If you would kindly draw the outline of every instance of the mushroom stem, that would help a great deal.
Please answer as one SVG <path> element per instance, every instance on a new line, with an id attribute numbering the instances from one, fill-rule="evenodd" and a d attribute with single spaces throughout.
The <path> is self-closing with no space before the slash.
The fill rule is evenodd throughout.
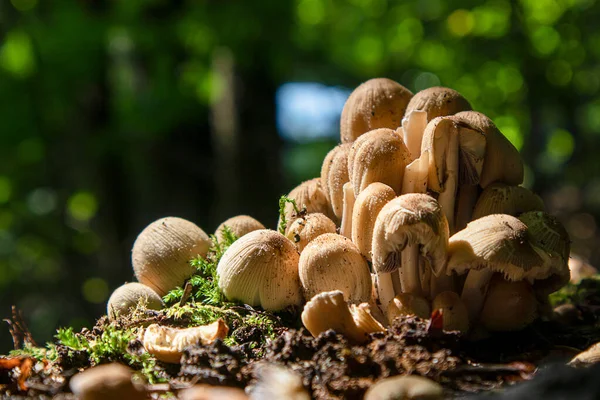
<path id="1" fill-rule="evenodd" d="M 468 272 L 461 296 L 461 299 L 467 307 L 470 321 L 476 321 L 483 306 L 489 284 L 494 272 L 488 268 L 484 268 L 479 270 L 472 269 Z"/>
<path id="2" fill-rule="evenodd" d="M 427 112 L 419 110 L 416 110 L 411 112 L 403 118 L 402 123 L 403 139 L 410 153 L 411 159 L 414 160 L 420 156 L 423 133 L 427 124 Z"/>
<path id="3" fill-rule="evenodd" d="M 432 277 L 431 281 L 430 292 L 431 298 L 433 299 L 440 294 L 446 291 L 454 291 L 454 281 L 452 276 L 445 273 L 445 271 L 441 271 L 443 272 L 437 277 Z"/>
<path id="4" fill-rule="evenodd" d="M 401 194 L 413 193 L 426 193 L 427 189 L 428 170 L 429 162 L 429 152 L 424 151 L 421 155 L 405 167 L 405 172 L 403 178 L 402 189 Z"/>
<path id="5" fill-rule="evenodd" d="M 378 298 L 381 305 L 381 311 L 385 314 L 390 302 L 391 302 L 395 295 L 394 287 L 393 283 L 392 274 L 396 272 L 389 273 L 383 272 L 378 272 L 376 282 Z"/>
<path id="6" fill-rule="evenodd" d="M 419 275 L 419 244 L 407 244 L 401 254 L 401 261 L 400 278 L 402 285 L 402 289 L 403 293 L 409 293 L 415 295 L 420 296 L 422 291 Z"/>
<path id="7" fill-rule="evenodd" d="M 444 183 L 444 190 L 439 195 L 438 202 L 447 218 L 451 236 L 455 232 L 454 211 L 458 181 L 459 156 L 458 155 L 458 135 L 454 131 L 451 135 L 446 156 L 446 179 Z"/>
<path id="8" fill-rule="evenodd" d="M 348 238 L 352 239 L 352 219 L 353 211 L 355 200 L 355 195 L 353 187 L 351 183 L 347 182 L 343 187 L 343 205 L 342 218 L 340 230 L 340 234 Z"/>
<path id="9" fill-rule="evenodd" d="M 457 195 L 458 200 L 457 201 L 455 225 L 455 231 L 463 230 L 471 219 L 475 205 L 478 199 L 478 185 L 472 185 L 464 184 L 459 187 Z"/>

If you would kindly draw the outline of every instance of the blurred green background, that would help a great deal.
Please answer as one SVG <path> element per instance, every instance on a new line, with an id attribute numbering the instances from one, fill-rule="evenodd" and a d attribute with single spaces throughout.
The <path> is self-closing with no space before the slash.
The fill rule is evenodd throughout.
<path id="1" fill-rule="evenodd" d="M 130 249 L 137 234 L 149 223 L 162 216 L 177 215 L 193 221 L 210 233 L 225 218 L 241 213 L 251 214 L 272 228 L 277 220 L 277 198 L 302 180 L 318 176 L 323 157 L 338 139 L 339 112 L 349 91 L 363 81 L 376 76 L 389 77 L 416 91 L 435 85 L 450 86 L 465 95 L 476 109 L 490 116 L 521 152 L 527 166 L 526 184 L 544 197 L 549 210 L 563 220 L 573 239 L 573 250 L 593 263 L 600 261 L 600 237 L 596 222 L 600 212 L 600 82 L 600 7 L 595 0 L 446 1 L 442 0 L 298 0 L 290 1 L 78 0 L 3 0 L 0 4 L 0 317 L 9 317 L 12 303 L 22 309 L 35 340 L 48 341 L 58 326 L 90 326 L 103 312 L 110 291 L 131 278 Z M 0 355 L 12 347 L 6 325 L 0 331 Z"/>

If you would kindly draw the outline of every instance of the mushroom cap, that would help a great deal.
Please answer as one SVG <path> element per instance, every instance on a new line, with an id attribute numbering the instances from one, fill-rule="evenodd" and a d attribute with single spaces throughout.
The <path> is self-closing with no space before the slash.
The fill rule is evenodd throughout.
<path id="1" fill-rule="evenodd" d="M 488 268 L 493 271 L 503 274 L 507 280 L 539 279 L 547 276 L 548 270 L 543 260 L 530 243 L 527 226 L 513 216 L 502 214 L 494 214 L 480 218 L 469 223 L 466 228 L 456 233 L 449 239 L 448 254 L 448 272 L 453 271 L 461 275 L 471 269 Z"/>
<path id="2" fill-rule="evenodd" d="M 383 128 L 395 129 L 400 126 L 406 108 L 412 96 L 410 91 L 395 81 L 385 78 L 376 78 L 367 81 L 358 86 L 350 95 L 345 104 L 341 114 L 340 129 L 342 143 L 351 143 L 361 135 L 374 129 Z"/>
<path id="3" fill-rule="evenodd" d="M 277 311 L 293 305 L 300 305 L 303 301 L 298 274 L 298 253 L 293 243 L 283 235 L 275 231 L 265 229 L 251 232 L 234 242 L 224 253 L 217 267 L 217 271 L 219 278 L 219 287 L 229 300 L 238 300 L 253 306 L 261 306 L 264 310 Z"/>
<path id="4" fill-rule="evenodd" d="M 487 329 L 491 331 L 512 331 L 519 330 L 530 324 L 537 317 L 537 301 L 531 286 L 527 281 L 508 282 L 499 275 L 497 273 L 490 282 L 482 310 L 479 317 L 481 324 Z"/>
<path id="5" fill-rule="evenodd" d="M 374 269 L 379 272 L 391 272 L 398 269 L 398 254 L 409 244 L 417 244 L 421 246 L 421 254 L 428 260 L 434 274 L 438 276 L 444 269 L 446 262 L 446 255 L 449 232 L 448 223 L 437 201 L 428 195 L 419 193 L 413 193 L 400 196 L 387 203 L 381 210 L 377 217 L 373 233 L 372 254 Z"/>
<path id="6" fill-rule="evenodd" d="M 391 129 L 382 128 L 367 132 L 356 140 L 351 147 L 348 157 L 348 165 L 349 179 L 353 186 L 355 197 L 372 182 L 382 182 L 391 187 L 396 193 L 400 193 L 405 168 L 411 161 L 409 152 L 405 145 L 401 136 Z"/>
<path id="7" fill-rule="evenodd" d="M 326 197 L 332 208 L 334 214 L 338 221 L 341 220 L 343 208 L 343 185 L 349 181 L 348 168 L 348 154 L 351 147 L 351 142 L 345 144 L 341 144 L 335 147 L 328 153 L 323 162 L 321 170 L 321 185 Z"/>
<path id="8" fill-rule="evenodd" d="M 76 395 L 78 399 L 85 400 L 124 399 L 138 400 L 146 399 L 146 394 L 143 385 L 135 385 L 132 381 L 133 370 L 119 363 L 111 363 L 93 367 L 77 374 L 70 379 L 69 386 L 72 392 Z"/>
<path id="9" fill-rule="evenodd" d="M 335 218 L 331 206 L 321 185 L 321 178 L 315 178 L 310 180 L 303 182 L 289 192 L 288 197 L 295 200 L 299 209 L 302 210 L 305 206 L 306 210 L 306 213 L 322 213 L 331 218 Z M 288 231 L 291 223 L 298 217 L 295 213 L 294 206 L 288 203 L 285 206 L 285 215 L 288 222 L 286 232 Z"/>
<path id="10" fill-rule="evenodd" d="M 299 253 L 302 252 L 305 247 L 313 240 L 319 236 L 326 233 L 336 233 L 336 226 L 334 222 L 322 213 L 313 213 L 296 219 L 291 225 L 286 236 L 289 239 L 294 243 Z"/>
<path id="11" fill-rule="evenodd" d="M 377 216 L 383 207 L 396 196 L 394 190 L 387 185 L 379 182 L 375 182 L 368 185 L 356 198 L 353 210 L 352 221 L 352 240 L 356 245 L 364 257 L 371 261 L 371 251 L 373 231 Z"/>
<path id="12" fill-rule="evenodd" d="M 215 386 L 204 384 L 197 384 L 182 390 L 177 393 L 177 400 L 218 400 L 222 399 L 235 400 L 248 400 L 249 398 L 242 389 L 233 387 Z"/>
<path id="13" fill-rule="evenodd" d="M 462 333 L 468 332 L 469 328 L 469 318 L 466 306 L 458 294 L 452 291 L 444 291 L 436 296 L 432 303 L 432 310 L 442 310 L 443 324 L 443 331 L 458 331 Z"/>
<path id="14" fill-rule="evenodd" d="M 406 376 L 395 376 L 382 379 L 369 388 L 365 394 L 364 400 L 440 400 L 444 399 L 442 386 L 435 382 L 427 378 L 414 375 Z"/>
<path id="15" fill-rule="evenodd" d="M 472 110 L 472 108 L 468 101 L 458 92 L 452 89 L 444 87 L 430 87 L 415 94 L 410 101 L 405 112 L 407 115 L 413 111 L 418 110 L 427 111 L 427 121 L 430 121 L 437 117 L 452 115 L 462 111 Z"/>
<path id="16" fill-rule="evenodd" d="M 159 310 L 163 308 L 164 304 L 161 297 L 151 288 L 143 284 L 135 282 L 131 282 L 123 285 L 116 289 L 111 295 L 107 303 L 107 314 L 110 321 L 116 320 L 118 316 L 128 315 L 130 311 L 138 305 L 141 299 L 144 299 L 147 309 L 155 310 Z"/>
<path id="17" fill-rule="evenodd" d="M 250 216 L 246 215 L 239 215 L 230 218 L 220 224 L 216 229 L 214 234 L 219 242 L 220 243 L 224 241 L 224 229 L 226 225 L 236 237 L 239 238 L 250 232 L 261 229 L 265 229 L 264 225 L 257 220 Z"/>
<path id="18" fill-rule="evenodd" d="M 517 216 L 524 212 L 537 210 L 544 211 L 544 204 L 541 198 L 530 190 L 521 186 L 511 186 L 500 182 L 496 182 L 487 186 L 480 195 L 475 206 L 472 217 L 473 220 L 492 214 L 505 214 Z"/>
<path id="19" fill-rule="evenodd" d="M 305 298 L 311 298 L 321 292 L 340 290 L 348 301 L 352 303 L 368 302 L 371 296 L 372 284 L 368 265 L 355 245 L 346 237 L 332 233 L 327 233 L 318 237 L 309 243 L 301 253 L 299 264 L 299 274 Z"/>
<path id="20" fill-rule="evenodd" d="M 474 111 L 465 111 L 459 113 L 454 116 L 457 120 L 464 122 L 484 133 L 486 137 L 486 142 L 485 159 L 479 184 L 483 188 L 487 187 L 491 183 L 499 181 L 511 185 L 519 185 L 523 182 L 524 174 L 524 166 L 518 150 L 514 146 L 498 129 L 492 121 L 488 117 L 481 113 Z"/>
<path id="21" fill-rule="evenodd" d="M 197 269 L 188 262 L 197 256 L 205 257 L 212 243 L 208 236 L 203 230 L 193 223 L 184 219 L 175 217 L 166 217 L 153 222 L 144 229 L 138 236 L 133 246 L 132 253 L 132 262 L 135 275 L 138 281 L 148 286 L 161 296 L 166 295 L 170 290 L 183 285 L 184 281 L 194 274 Z"/>
<path id="22" fill-rule="evenodd" d="M 431 314 L 431 307 L 428 301 L 423 297 L 408 293 L 400 293 L 394 297 L 388 306 L 386 313 L 386 317 L 390 325 L 393 323 L 394 319 L 400 316 L 406 316 L 413 315 L 425 319 L 429 318 Z"/>

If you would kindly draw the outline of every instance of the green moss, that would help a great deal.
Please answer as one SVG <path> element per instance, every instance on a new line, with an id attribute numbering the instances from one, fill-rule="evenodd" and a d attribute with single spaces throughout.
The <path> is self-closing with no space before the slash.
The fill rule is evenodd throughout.
<path id="1" fill-rule="evenodd" d="M 596 275 L 589 278 L 583 279 L 580 283 L 576 284 L 570 282 L 558 291 L 549 295 L 550 302 L 553 307 L 563 304 L 569 303 L 578 304 L 586 303 L 590 297 L 598 296 L 600 292 L 600 275 Z"/>
<path id="2" fill-rule="evenodd" d="M 48 343 L 46 347 L 29 346 L 25 345 L 22 349 L 14 350 L 10 351 L 9 356 L 25 356 L 32 357 L 39 361 L 43 361 L 46 360 L 52 362 L 56 362 L 58 359 L 58 354 L 56 349 L 56 345 L 52 343 Z"/>

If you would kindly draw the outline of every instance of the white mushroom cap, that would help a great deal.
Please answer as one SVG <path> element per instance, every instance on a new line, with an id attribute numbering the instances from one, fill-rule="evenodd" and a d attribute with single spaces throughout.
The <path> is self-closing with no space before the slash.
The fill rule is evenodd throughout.
<path id="1" fill-rule="evenodd" d="M 394 376 L 383 379 L 377 382 L 367 390 L 364 400 L 441 400 L 444 398 L 443 393 L 443 388 L 437 383 L 427 378 L 413 375 L 407 376 Z"/>
<path id="2" fill-rule="evenodd" d="M 123 285 L 116 289 L 115 290 L 110 297 L 107 304 L 107 314 L 110 321 L 116 320 L 118 316 L 126 316 L 139 304 L 141 299 L 144 302 L 147 309 L 156 310 L 162 309 L 164 305 L 161 297 L 153 290 L 149 287 L 140 283 L 132 282 Z"/>
<path id="3" fill-rule="evenodd" d="M 338 234 L 326 233 L 316 238 L 307 245 L 300 255 L 299 270 L 300 279 L 305 297 L 310 298 L 321 292 L 336 290 L 342 291 L 346 299 L 352 303 L 368 302 L 371 294 L 372 284 L 368 265 L 355 245 L 347 238 Z"/>
<path id="4" fill-rule="evenodd" d="M 331 206 L 321 185 L 321 178 L 315 178 L 301 183 L 288 194 L 288 197 L 296 201 L 297 206 L 301 210 L 306 207 L 306 213 L 322 213 L 331 218 L 335 218 Z M 298 216 L 295 212 L 292 204 L 287 203 L 285 206 L 285 215 L 288 222 L 286 233 L 289 229 L 290 225 Z"/>
<path id="5" fill-rule="evenodd" d="M 321 170 L 321 185 L 327 199 L 331 205 L 334 214 L 338 221 L 342 219 L 343 203 L 343 187 L 345 183 L 349 181 L 348 168 L 348 154 L 351 147 L 351 143 L 345 143 L 337 146 L 328 153 L 323 162 Z"/>
<path id="6" fill-rule="evenodd" d="M 340 123 L 341 139 L 342 143 L 351 143 L 361 135 L 374 129 L 383 128 L 395 129 L 400 126 L 407 105 L 412 96 L 411 92 L 403 86 L 392 80 L 384 78 L 376 78 L 364 82 L 353 91 L 347 100 L 342 111 Z"/>
<path id="7" fill-rule="evenodd" d="M 326 233 L 336 233 L 336 226 L 334 222 L 322 213 L 312 213 L 300 218 L 297 218 L 291 225 L 286 236 L 289 239 L 294 243 L 298 251 L 302 252 L 305 247 L 313 240 L 319 236 Z"/>
<path id="8" fill-rule="evenodd" d="M 147 226 L 138 236 L 133 246 L 132 253 L 132 262 L 135 275 L 138 281 L 150 287 L 161 296 L 166 295 L 170 290 L 183 285 L 184 281 L 194 274 L 196 269 L 188 262 L 193 258 L 206 255 L 211 244 L 209 237 L 201 228 L 191 222 L 184 219 L 173 217 L 166 217 L 158 220 Z"/>
<path id="9" fill-rule="evenodd" d="M 132 378 L 133 371 L 129 368 L 121 364 L 114 363 L 96 366 L 79 373 L 72 377 L 69 383 L 69 387 L 78 399 L 83 400 L 127 399 L 138 400 L 147 399 L 143 385 L 138 385 L 133 383 Z"/>
<path id="10" fill-rule="evenodd" d="M 261 229 L 265 229 L 264 225 L 257 220 L 250 216 L 246 215 L 240 215 L 229 218 L 218 226 L 214 234 L 219 242 L 220 243 L 224 241 L 224 228 L 228 227 L 235 236 L 239 238 L 250 232 Z"/>
<path id="11" fill-rule="evenodd" d="M 416 110 L 427 111 L 427 121 L 430 121 L 437 117 L 452 115 L 462 111 L 471 110 L 471 106 L 467 100 L 458 92 L 452 89 L 443 87 L 431 87 L 417 93 L 413 96 L 406 109 L 406 115 Z"/>
<path id="12" fill-rule="evenodd" d="M 292 305 L 299 305 L 303 302 L 298 275 L 298 253 L 293 243 L 278 232 L 270 230 L 258 230 L 249 233 L 236 241 L 228 248 L 219 262 L 217 269 L 219 280 L 219 287 L 229 300 L 238 300 L 253 306 L 260 306 L 266 310 L 277 311 Z"/>

